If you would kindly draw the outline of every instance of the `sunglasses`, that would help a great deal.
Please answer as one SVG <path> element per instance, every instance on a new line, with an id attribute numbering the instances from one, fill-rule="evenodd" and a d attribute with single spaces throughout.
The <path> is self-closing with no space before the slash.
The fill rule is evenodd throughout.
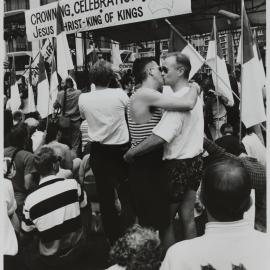
<path id="1" fill-rule="evenodd" d="M 164 66 L 160 66 L 159 69 L 159 70 L 162 74 L 163 71 L 166 75 L 168 72 L 168 68 Z"/>

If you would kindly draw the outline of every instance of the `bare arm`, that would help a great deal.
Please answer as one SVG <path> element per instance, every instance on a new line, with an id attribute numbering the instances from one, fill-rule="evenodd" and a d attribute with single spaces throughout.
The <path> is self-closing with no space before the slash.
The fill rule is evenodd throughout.
<path id="1" fill-rule="evenodd" d="M 196 104 L 199 90 L 198 89 L 199 85 L 192 83 L 194 84 L 190 84 L 190 90 L 184 96 L 180 97 L 165 95 L 155 91 L 150 93 L 152 95 L 148 95 L 146 101 L 147 102 L 149 106 L 153 106 L 162 108 L 166 110 L 179 111 L 185 111 L 192 110 Z"/>
<path id="2" fill-rule="evenodd" d="M 30 174 L 25 175 L 24 178 L 24 186 L 26 190 L 29 190 L 34 187 L 34 184 L 35 186 L 33 179 L 34 181 L 34 177 L 33 174 L 30 173 Z"/>
<path id="3" fill-rule="evenodd" d="M 138 145 L 136 147 L 132 148 L 129 149 L 124 156 L 124 159 L 129 163 L 133 161 L 134 157 L 140 156 L 149 152 L 150 152 L 155 149 L 162 146 L 166 141 L 160 137 L 154 134 L 153 134 L 150 136 Z"/>

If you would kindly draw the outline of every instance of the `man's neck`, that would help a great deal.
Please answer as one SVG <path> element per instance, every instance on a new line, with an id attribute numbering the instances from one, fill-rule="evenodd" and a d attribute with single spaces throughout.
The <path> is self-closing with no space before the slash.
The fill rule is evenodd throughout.
<path id="1" fill-rule="evenodd" d="M 146 80 L 142 82 L 141 88 L 148 88 L 156 90 L 158 90 L 158 83 L 156 83 L 152 80 Z"/>
<path id="2" fill-rule="evenodd" d="M 188 80 L 184 79 L 179 79 L 181 80 L 178 80 L 176 84 L 173 86 L 172 87 L 173 91 L 176 92 L 181 91 L 181 89 L 182 89 L 189 86 L 189 84 Z"/>

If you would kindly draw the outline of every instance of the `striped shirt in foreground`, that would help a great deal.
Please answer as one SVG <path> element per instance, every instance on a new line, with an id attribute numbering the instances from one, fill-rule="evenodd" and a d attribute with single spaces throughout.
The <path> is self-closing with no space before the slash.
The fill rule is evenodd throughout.
<path id="1" fill-rule="evenodd" d="M 142 124 L 138 124 L 133 121 L 131 116 L 130 107 L 130 103 L 128 103 L 127 109 L 127 113 L 129 130 L 131 138 L 131 146 L 134 147 L 140 143 L 152 134 L 152 131 L 154 127 L 158 124 L 162 116 L 162 110 L 158 108 L 155 108 L 155 109 L 150 120 L 146 123 Z"/>
<path id="2" fill-rule="evenodd" d="M 40 254 L 47 256 L 59 253 L 67 252 L 82 238 L 82 225 L 80 213 L 80 208 L 85 207 L 87 203 L 85 192 L 81 190 L 81 188 L 75 179 L 66 179 L 58 178 L 54 175 L 41 179 L 37 190 L 27 196 L 23 211 L 22 230 L 26 232 L 30 232 L 36 229 L 40 240 L 39 245 Z"/>

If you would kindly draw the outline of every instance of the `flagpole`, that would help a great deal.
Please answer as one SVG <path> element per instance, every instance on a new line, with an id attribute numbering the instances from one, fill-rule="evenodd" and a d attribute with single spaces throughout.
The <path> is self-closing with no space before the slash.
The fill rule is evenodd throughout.
<path id="1" fill-rule="evenodd" d="M 49 85 L 49 98 L 47 111 L 47 115 L 46 128 L 46 133 L 47 133 L 49 121 L 49 110 L 51 99 L 51 94 L 50 90 L 52 89 L 50 89 L 51 85 L 51 81 L 52 73 L 51 75 Z M 53 48 L 53 52 L 52 54 L 54 58 L 55 47 L 54 44 L 54 37 L 52 37 Z M 53 64 L 53 61 L 52 62 Z M 45 71 L 46 73 L 46 70 Z"/>
<path id="2" fill-rule="evenodd" d="M 243 19 L 244 5 L 244 0 L 241 0 L 241 38 L 242 36 L 241 41 L 241 70 L 240 87 L 240 119 L 239 136 L 239 143 L 241 143 L 242 137 L 242 103 L 243 79 L 243 61 L 244 47 L 244 43 L 243 39 L 244 39 L 243 31 L 244 23 Z"/>
<path id="3" fill-rule="evenodd" d="M 216 55 L 215 59 L 216 69 L 215 67 L 216 74 L 218 74 L 217 57 L 218 54 L 217 49 L 217 35 L 216 20 L 216 16 L 213 16 L 213 25 L 214 31 L 215 47 L 215 57 Z M 220 96 L 216 95 L 217 104 L 218 120 L 216 127 L 216 137 L 218 136 L 219 132 L 219 114 L 220 110 L 219 105 L 219 97 Z M 215 90 L 217 94 L 218 84 L 218 78 L 219 77 L 215 76 L 216 80 L 216 88 Z"/>

